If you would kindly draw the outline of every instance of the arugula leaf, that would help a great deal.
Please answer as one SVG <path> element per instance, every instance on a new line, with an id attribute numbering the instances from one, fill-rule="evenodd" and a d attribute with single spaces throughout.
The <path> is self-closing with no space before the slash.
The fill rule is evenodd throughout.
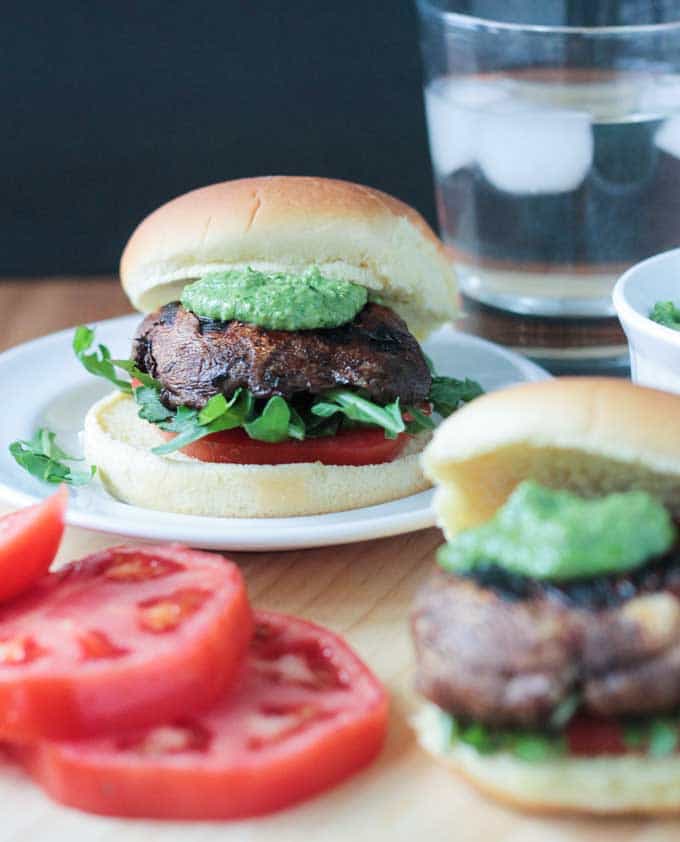
<path id="1" fill-rule="evenodd" d="M 304 418 L 305 428 L 305 438 L 311 438 L 336 435 L 340 428 L 343 418 L 340 414 L 333 413 L 327 417 L 323 417 L 320 415 L 313 415 L 309 414 Z"/>
<path id="2" fill-rule="evenodd" d="M 175 451 L 209 434 L 209 425 L 200 425 L 198 418 L 198 411 L 181 405 L 167 421 L 158 422 L 158 426 L 164 430 L 176 433 L 175 437 L 163 444 L 152 448 L 152 452 L 158 455 L 165 455 Z"/>
<path id="3" fill-rule="evenodd" d="M 623 724 L 622 729 L 622 741 L 627 748 L 634 749 L 639 749 L 646 745 L 648 738 L 648 723 L 632 720 Z"/>
<path id="4" fill-rule="evenodd" d="M 650 723 L 649 734 L 648 755 L 655 757 L 660 757 L 669 755 L 674 753 L 678 745 L 679 738 L 678 731 L 678 722 L 668 718 L 656 718 Z"/>
<path id="5" fill-rule="evenodd" d="M 133 396 L 138 408 L 138 416 L 143 419 L 157 424 L 168 419 L 174 414 L 173 410 L 167 408 L 160 400 L 158 390 L 152 387 L 142 385 L 133 390 Z"/>
<path id="6" fill-rule="evenodd" d="M 161 387 L 161 383 L 145 372 L 142 372 L 132 360 L 124 359 L 115 359 L 111 361 L 115 367 L 120 368 L 127 372 L 130 376 L 140 381 L 143 385 L 160 391 Z"/>
<path id="7" fill-rule="evenodd" d="M 226 400 L 223 395 L 217 395 L 210 399 L 199 415 L 199 422 L 204 417 L 210 417 L 211 413 L 210 408 L 213 401 L 217 402 L 220 397 L 224 399 L 226 404 L 226 410 L 207 424 L 206 428 L 211 432 L 217 432 L 243 426 L 246 420 L 251 417 L 254 405 L 254 398 L 248 390 L 237 389 L 230 399 Z"/>
<path id="8" fill-rule="evenodd" d="M 288 437 L 298 440 L 304 440 L 307 432 L 305 422 L 299 413 L 295 409 L 293 406 L 289 406 L 290 412 L 290 417 L 288 431 Z"/>
<path id="9" fill-rule="evenodd" d="M 461 381 L 454 378 L 434 375 L 428 399 L 432 404 L 435 412 L 443 417 L 447 417 L 457 410 L 463 404 L 473 400 L 483 394 L 484 390 L 479 383 L 467 378 Z"/>
<path id="10" fill-rule="evenodd" d="M 384 407 L 374 403 L 347 389 L 333 389 L 323 395 L 323 400 L 312 405 L 311 414 L 326 418 L 340 412 L 353 421 L 381 427 L 385 430 L 385 437 L 392 439 L 406 430 L 398 399 Z"/>
<path id="11" fill-rule="evenodd" d="M 562 755 L 568 750 L 564 735 L 552 730 L 534 731 L 494 728 L 475 720 L 465 723 L 458 722 L 455 717 L 446 714 L 451 721 L 447 734 L 448 742 L 452 744 L 459 741 L 472 747 L 481 754 L 489 754 L 500 751 L 506 751 L 527 762 L 535 762 Z"/>
<path id="12" fill-rule="evenodd" d="M 243 426 L 252 408 L 253 401 L 251 393 L 238 389 L 228 401 L 221 394 L 213 396 L 200 412 L 181 405 L 168 420 L 158 422 L 158 426 L 167 431 L 175 432 L 177 435 L 169 441 L 153 448 L 152 452 L 158 455 L 165 455 L 180 449 L 197 440 L 213 433 Z"/>
<path id="13" fill-rule="evenodd" d="M 564 754 L 566 750 L 566 741 L 562 735 L 547 732 L 525 733 L 520 732 L 514 735 L 508 747 L 515 756 L 528 762 L 538 762 Z"/>
<path id="14" fill-rule="evenodd" d="M 97 351 L 86 353 L 92 346 L 94 339 L 94 330 L 82 324 L 75 331 L 72 342 L 72 346 L 75 354 L 87 371 L 93 375 L 102 377 L 127 394 L 131 394 L 132 390 L 130 383 L 119 378 L 116 373 L 116 362 L 112 361 L 110 353 L 107 347 L 101 344 L 97 345 Z"/>
<path id="15" fill-rule="evenodd" d="M 473 747 L 483 755 L 499 751 L 507 751 L 528 762 L 540 761 L 568 753 L 568 745 L 563 729 L 573 714 L 580 701 L 579 696 L 575 694 L 566 699 L 554 712 L 549 726 L 544 730 L 525 730 L 492 727 L 475 720 L 461 722 L 451 715 L 441 711 L 441 715 L 450 721 L 441 727 L 448 743 L 462 742 Z M 662 757 L 674 754 L 680 744 L 680 718 L 677 713 L 671 715 L 623 720 L 621 724 L 623 743 L 633 751 L 645 751 L 651 757 Z"/>
<path id="16" fill-rule="evenodd" d="M 414 435 L 425 430 L 428 431 L 434 429 L 435 424 L 433 419 L 418 408 L 411 405 L 405 410 L 410 418 L 406 425 L 406 430 L 409 434 Z"/>
<path id="17" fill-rule="evenodd" d="M 259 416 L 243 425 L 250 438 L 266 442 L 277 443 L 288 438 L 291 415 L 290 408 L 285 399 L 279 396 L 270 398 Z"/>
<path id="18" fill-rule="evenodd" d="M 648 755 L 656 757 L 666 756 L 675 752 L 680 741 L 679 729 L 680 725 L 677 715 L 673 716 L 667 716 L 627 720 L 622 727 L 622 734 L 624 745 L 632 750 L 645 750 Z"/>
<path id="19" fill-rule="evenodd" d="M 475 748 L 479 753 L 484 754 L 492 753 L 501 747 L 493 732 L 487 726 L 480 722 L 474 721 L 459 730 L 459 739 L 466 744 Z"/>
<path id="20" fill-rule="evenodd" d="M 84 461 L 67 454 L 56 444 L 56 434 L 44 428 L 39 428 L 31 440 L 20 440 L 12 442 L 9 446 L 9 451 L 17 463 L 24 469 L 41 480 L 53 483 L 59 483 L 63 482 L 76 486 L 83 485 L 89 482 L 95 474 L 96 469 L 93 465 L 89 471 L 76 470 L 65 464 L 64 461 Z"/>
<path id="21" fill-rule="evenodd" d="M 198 414 L 198 423 L 201 425 L 207 425 L 218 419 L 222 415 L 230 408 L 230 403 L 223 394 L 217 394 L 211 398 Z M 234 398 L 238 397 L 235 394 Z"/>

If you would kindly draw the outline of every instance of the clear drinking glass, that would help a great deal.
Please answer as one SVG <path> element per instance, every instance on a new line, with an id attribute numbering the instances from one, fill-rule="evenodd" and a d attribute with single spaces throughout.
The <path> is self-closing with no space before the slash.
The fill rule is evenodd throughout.
<path id="1" fill-rule="evenodd" d="M 627 348 L 610 300 L 614 280 L 628 266 L 648 256 L 680 245 L 680 2 L 570 0 L 418 0 L 425 76 L 425 101 L 441 234 L 457 266 L 467 315 L 463 328 L 524 351 L 555 370 L 590 370 L 625 365 Z"/>

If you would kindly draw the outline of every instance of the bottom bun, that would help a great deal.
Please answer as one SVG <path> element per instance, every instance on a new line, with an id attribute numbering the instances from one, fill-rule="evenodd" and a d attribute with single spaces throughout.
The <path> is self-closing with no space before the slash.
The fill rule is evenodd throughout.
<path id="1" fill-rule="evenodd" d="M 98 475 L 109 492 L 122 501 L 149 509 L 195 515 L 234 517 L 282 517 L 317 514 L 354 509 L 398 499 L 423 490 L 431 486 L 420 468 L 419 454 L 429 439 L 428 433 L 416 436 L 396 460 L 384 464 L 361 466 L 328 466 L 319 462 L 278 465 L 207 464 L 178 452 L 163 457 L 151 453 L 151 448 L 165 441 L 157 427 L 137 417 L 136 403 L 128 396 L 117 392 L 99 401 L 89 411 L 85 419 L 84 448 L 88 463 L 97 466 Z"/>
<path id="2" fill-rule="evenodd" d="M 673 814 L 680 812 L 680 756 L 671 756 L 657 758 L 638 755 L 583 757 L 565 757 L 541 761 L 524 761 L 506 752 L 483 755 L 471 746 L 458 742 L 450 743 L 441 709 L 427 703 L 413 720 L 420 744 L 428 751 L 483 792 L 513 807 L 536 812 L 557 812 L 605 815 L 648 815 Z"/>

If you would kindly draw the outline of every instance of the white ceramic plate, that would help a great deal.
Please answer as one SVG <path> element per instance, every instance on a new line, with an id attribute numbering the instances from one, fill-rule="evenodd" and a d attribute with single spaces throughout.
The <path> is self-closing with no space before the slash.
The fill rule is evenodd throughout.
<path id="1" fill-rule="evenodd" d="M 157 512 L 121 503 L 110 496 L 96 480 L 89 485 L 72 491 L 67 520 L 71 525 L 148 540 L 173 540 L 206 548 L 240 550 L 288 549 L 345 543 L 413 531 L 434 525 L 430 490 L 396 501 L 351 511 L 304 517 L 260 519 L 215 518 Z M 0 379 L 2 398 L 2 446 L 0 450 L 0 497 L 17 506 L 32 503 L 52 493 L 54 487 L 40 482 L 19 468 L 6 448 L 12 440 L 30 438 L 40 425 L 56 432 L 59 444 L 71 455 L 81 454 L 79 436 L 87 408 L 110 390 L 107 383 L 86 373 L 71 351 L 72 328 L 17 347 L 0 355 Z M 441 374 L 477 379 L 488 391 L 516 382 L 546 379 L 548 373 L 528 360 L 491 343 L 443 327 L 423 345 Z M 110 347 L 114 357 L 127 357 L 138 315 L 97 323 L 96 339 Z"/>

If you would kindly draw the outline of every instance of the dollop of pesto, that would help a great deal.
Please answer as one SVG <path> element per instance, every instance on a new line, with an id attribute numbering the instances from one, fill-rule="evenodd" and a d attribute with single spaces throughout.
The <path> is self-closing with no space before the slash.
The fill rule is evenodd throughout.
<path id="1" fill-rule="evenodd" d="M 671 301 L 657 301 L 650 312 L 649 317 L 653 321 L 674 330 L 680 331 L 680 309 Z"/>
<path id="2" fill-rule="evenodd" d="M 184 307 L 199 316 L 222 321 L 235 320 L 257 325 L 267 329 L 291 331 L 336 327 L 351 321 L 367 303 L 367 289 L 351 282 L 325 278 L 315 266 L 301 274 L 285 273 L 267 273 L 248 268 L 212 273 L 185 287 L 181 299 Z"/>
<path id="3" fill-rule="evenodd" d="M 477 567 L 495 564 L 512 572 L 540 580 L 562 581 L 628 571 L 640 565 L 650 558 L 667 552 L 676 539 L 676 530 L 667 510 L 644 490 L 615 493 L 599 498 L 585 499 L 567 491 L 549 489 L 529 479 L 519 485 L 490 521 L 476 528 L 461 532 L 439 550 L 438 561 L 443 568 L 458 573 L 474 572 Z"/>

